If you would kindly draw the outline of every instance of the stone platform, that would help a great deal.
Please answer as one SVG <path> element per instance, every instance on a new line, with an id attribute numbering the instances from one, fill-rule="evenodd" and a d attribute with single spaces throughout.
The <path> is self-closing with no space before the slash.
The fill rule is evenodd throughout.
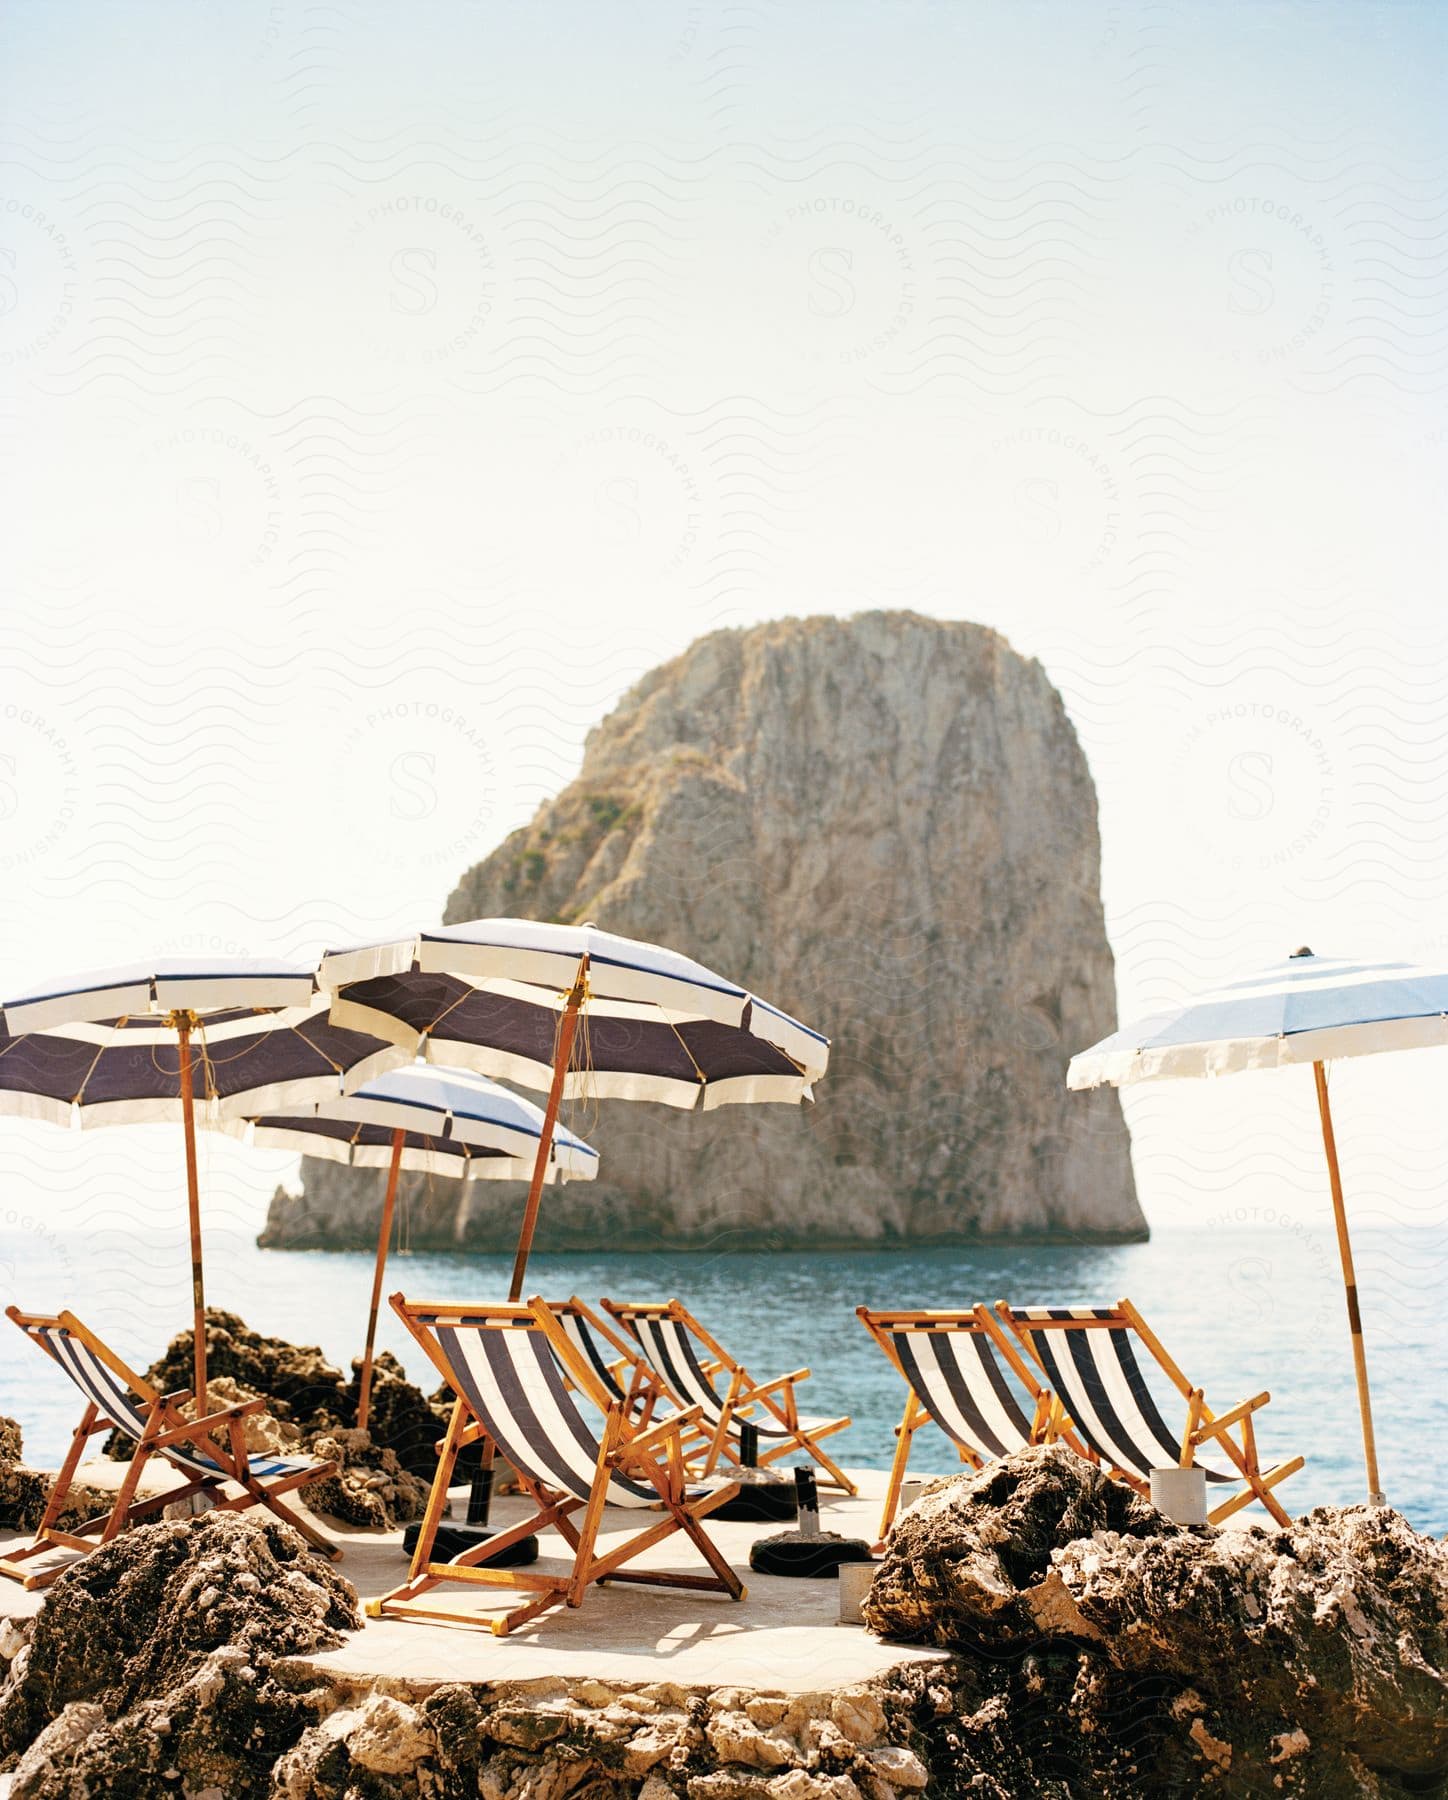
<path id="1" fill-rule="evenodd" d="M 635 1586 L 590 1588 L 580 1609 L 560 1608 L 500 1639 L 485 1627 L 488 1616 L 512 1603 L 462 1585 L 433 1589 L 428 1601 L 457 1613 L 459 1623 L 370 1619 L 337 1650 L 305 1661 L 350 1688 L 379 1684 L 415 1698 L 444 1683 L 597 1682 L 625 1685 L 666 1683 L 689 1688 L 738 1686 L 794 1694 L 856 1686 L 908 1661 L 935 1660 L 935 1653 L 884 1644 L 860 1627 L 840 1625 L 837 1580 L 780 1578 L 754 1574 L 748 1567 L 750 1546 L 782 1528 L 774 1524 L 710 1520 L 709 1533 L 747 1583 L 747 1597 L 738 1604 L 721 1595 Z M 356 1530 L 317 1520 L 344 1551 L 338 1570 L 354 1585 L 363 1603 L 403 1582 L 408 1568 L 399 1533 Z M 822 1495 L 823 1528 L 874 1541 L 886 1482 L 883 1472 L 853 1470 L 862 1492 L 854 1499 Z M 677 1534 L 629 1565 L 690 1572 L 703 1568 L 690 1545 Z M 37 1611 L 44 1595 L 0 1579 L 0 1617 L 26 1617 Z M 640 1529 L 640 1514 L 608 1509 L 600 1538 L 600 1548 Z M 566 1547 L 555 1532 L 542 1533 L 541 1571 L 562 1573 L 568 1566 Z M 525 1516 L 528 1506 L 521 1498 L 503 1496 L 494 1504 L 494 1524 L 501 1529 Z M 89 1464 L 80 1477 L 93 1485 L 115 1485 L 118 1464 Z M 466 1490 L 454 1494 L 454 1517 L 465 1516 Z M 0 1554 L 20 1540 L 4 1533 Z"/>

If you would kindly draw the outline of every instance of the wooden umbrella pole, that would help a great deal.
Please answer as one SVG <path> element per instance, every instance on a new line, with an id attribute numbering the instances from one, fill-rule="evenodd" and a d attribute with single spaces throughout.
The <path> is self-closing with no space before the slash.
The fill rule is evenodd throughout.
<path id="1" fill-rule="evenodd" d="M 1370 1503 L 1380 1505 L 1385 1503 L 1380 1487 L 1363 1336 L 1357 1289 L 1324 1063 L 1319 1060 L 1313 1064 L 1321 1124 L 1329 1174 L 1338 1244 L 1345 1288 L 1347 1310 L 1351 1337 Z"/>
<path id="2" fill-rule="evenodd" d="M 366 1339 L 359 1380 L 359 1397 L 356 1423 L 358 1429 L 366 1429 L 368 1423 L 375 1339 L 383 1281 L 388 1253 L 405 1136 L 401 1128 L 393 1132 L 392 1151 L 380 1225 Z"/>
<path id="3" fill-rule="evenodd" d="M 565 1080 L 570 1063 L 580 1009 L 587 996 L 588 956 L 582 956 L 573 985 L 566 998 L 556 1037 L 551 1085 L 510 1284 L 509 1304 L 519 1302 L 533 1238 Z M 469 1526 L 486 1526 L 490 1512 L 495 1446 L 490 1436 L 483 1441 L 480 1465 L 472 1481 L 467 1516 Z"/>
<path id="4" fill-rule="evenodd" d="M 201 1231 L 194 1112 L 194 1088 L 190 1038 L 192 1020 L 189 1015 L 176 1015 L 175 1022 L 178 1038 L 178 1066 L 187 1171 L 188 1205 L 192 1266 L 194 1338 L 194 1384 L 196 1417 L 206 1416 L 207 1358 L 205 1306 L 203 1284 Z"/>
<path id="5" fill-rule="evenodd" d="M 519 1302 L 540 1206 L 541 1192 L 548 1166 L 564 1083 L 569 1068 L 580 1008 L 586 998 L 588 957 L 581 958 L 575 981 L 567 996 L 558 1029 L 551 1085 L 510 1284 L 509 1302 Z"/>

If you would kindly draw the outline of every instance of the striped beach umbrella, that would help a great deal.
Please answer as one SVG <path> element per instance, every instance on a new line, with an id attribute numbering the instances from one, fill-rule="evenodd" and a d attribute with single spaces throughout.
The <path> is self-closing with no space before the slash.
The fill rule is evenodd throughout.
<path id="1" fill-rule="evenodd" d="M 332 1018 L 342 1026 L 395 1037 L 410 1053 L 548 1090 L 544 1124 L 525 1207 L 509 1289 L 510 1303 L 520 1300 L 560 1105 L 564 1096 L 650 1100 L 675 1107 L 710 1109 L 726 1104 L 805 1101 L 827 1068 L 827 1038 L 676 950 L 605 932 L 592 923 L 573 925 L 507 918 L 474 921 L 326 954 L 318 977 L 334 994 Z M 493 1448 L 488 1444 L 469 1500 L 468 1523 L 480 1527 L 487 1519 Z"/>
<path id="2" fill-rule="evenodd" d="M 360 1372 L 357 1426 L 367 1427 L 376 1329 L 400 1174 L 403 1169 L 462 1180 L 529 1181 L 542 1137 L 543 1110 L 488 1078 L 463 1070 L 412 1064 L 380 1076 L 352 1093 L 325 1099 L 308 1113 L 266 1113 L 222 1127 L 260 1147 L 318 1156 L 359 1168 L 387 1168 L 365 1345 Z M 594 1179 L 598 1166 L 598 1152 L 562 1125 L 555 1126 L 544 1182 Z"/>
<path id="3" fill-rule="evenodd" d="M 1245 1070 L 1312 1065 L 1344 1284 L 1370 1500 L 1382 1504 L 1359 1300 L 1329 1097 L 1326 1063 L 1334 1059 L 1448 1044 L 1448 972 L 1395 961 L 1356 961 L 1318 956 L 1304 947 L 1276 966 L 1223 985 L 1120 1030 L 1071 1059 L 1067 1084 L 1074 1089 L 1181 1078 L 1221 1076 Z"/>
<path id="4" fill-rule="evenodd" d="M 702 1110 L 743 1103 L 801 1103 L 826 1071 L 830 1043 L 824 1036 L 679 952 L 603 931 L 593 924 L 574 926 L 519 919 L 489 919 L 429 930 L 415 936 L 326 954 L 318 979 L 335 994 L 331 1017 L 338 1025 L 392 1038 L 418 1057 L 466 1067 L 549 1092 L 509 1296 L 518 1300 L 535 1229 L 546 1157 L 563 1097 L 643 1100 Z"/>
<path id="5" fill-rule="evenodd" d="M 229 958 L 169 960 L 73 976 L 24 991 L 0 1005 L 0 1112 L 75 1126 L 179 1121 L 184 1133 L 192 1272 L 196 1404 L 202 1417 L 206 1401 L 206 1334 L 195 1128 L 266 1110 L 323 1103 L 407 1060 L 394 1041 L 334 1024 L 313 970 L 266 960 Z"/>

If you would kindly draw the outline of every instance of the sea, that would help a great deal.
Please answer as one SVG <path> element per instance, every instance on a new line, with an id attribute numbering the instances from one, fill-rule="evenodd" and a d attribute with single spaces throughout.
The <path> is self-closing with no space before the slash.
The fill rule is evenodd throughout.
<path id="1" fill-rule="evenodd" d="M 548 1296 L 645 1300 L 679 1296 L 759 1379 L 808 1366 L 801 1409 L 853 1419 L 830 1447 L 847 1465 L 887 1467 L 904 1398 L 903 1385 L 854 1315 L 857 1306 L 952 1307 L 1004 1298 L 1016 1304 L 1105 1304 L 1127 1296 L 1137 1305 L 1168 1351 L 1218 1411 L 1267 1389 L 1273 1398 L 1257 1419 L 1263 1462 L 1304 1455 L 1307 1466 L 1281 1490 L 1289 1511 L 1359 1502 L 1366 1493 L 1360 1426 L 1340 1273 L 1331 1224 L 1279 1226 L 1245 1210 L 1206 1229 L 1159 1231 L 1145 1244 L 726 1254 L 664 1248 L 649 1253 L 537 1254 L 527 1289 Z M 1380 1228 L 1354 1232 L 1382 1486 L 1388 1500 L 1421 1532 L 1448 1535 L 1448 1491 L 1438 1457 L 1448 1457 L 1448 1309 L 1443 1302 L 1448 1233 L 1435 1227 Z M 0 1235 L 0 1292 L 32 1312 L 71 1308 L 137 1367 L 145 1367 L 188 1318 L 187 1258 L 182 1240 L 117 1225 L 83 1234 L 61 1230 L 41 1216 L 13 1214 Z M 246 1236 L 218 1231 L 207 1243 L 207 1298 L 262 1332 L 320 1346 L 340 1367 L 361 1352 L 373 1262 L 365 1253 L 261 1250 Z M 73 1389 L 15 1329 L 0 1328 L 0 1411 L 19 1420 L 28 1462 L 54 1467 L 80 1411 Z M 506 1292 L 511 1259 L 502 1256 L 400 1252 L 389 1263 L 387 1289 L 423 1299 L 493 1300 Z M 434 1384 L 416 1347 L 385 1305 L 379 1338 L 429 1390 Z M 918 1436 L 911 1470 L 944 1474 L 957 1466 L 952 1447 L 931 1427 Z M 1180 1418 L 1180 1402 L 1161 1389 L 1167 1419 Z"/>

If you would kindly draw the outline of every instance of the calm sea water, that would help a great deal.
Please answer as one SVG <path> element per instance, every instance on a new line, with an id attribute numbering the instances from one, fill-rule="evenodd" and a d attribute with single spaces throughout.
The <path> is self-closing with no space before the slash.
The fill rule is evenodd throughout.
<path id="1" fill-rule="evenodd" d="M 1264 1460 L 1302 1452 L 1309 1464 L 1284 1493 L 1291 1511 L 1363 1498 L 1359 1426 L 1335 1245 L 1326 1219 L 1319 1228 L 1284 1230 L 1254 1223 L 1189 1233 L 1161 1233 L 1145 1245 L 828 1254 L 565 1255 L 536 1257 L 529 1286 L 548 1295 L 645 1299 L 679 1295 L 761 1377 L 808 1365 L 807 1410 L 850 1413 L 855 1423 L 834 1442 L 847 1464 L 885 1466 L 903 1401 L 901 1384 L 854 1316 L 856 1305 L 954 1305 L 1004 1297 L 1016 1303 L 1103 1303 L 1127 1295 L 1140 1307 L 1166 1346 L 1219 1411 L 1264 1387 L 1274 1395 L 1258 1426 Z M 1448 1444 L 1448 1314 L 1441 1299 L 1448 1262 L 1448 1232 L 1406 1229 L 1360 1231 L 1355 1238 L 1383 1483 L 1388 1497 L 1420 1530 L 1448 1534 L 1448 1504 L 1439 1460 Z M 188 1317 L 185 1252 L 177 1241 L 115 1228 L 87 1238 L 60 1234 L 39 1217 L 24 1217 L 0 1235 L 0 1292 L 34 1311 L 69 1306 L 142 1367 Z M 257 1330 L 319 1345 L 340 1365 L 361 1350 L 371 1261 L 363 1254 L 260 1251 L 245 1237 L 218 1231 L 208 1238 L 208 1300 L 240 1313 Z M 79 1411 L 72 1390 L 17 1333 L 0 1332 L 0 1410 L 20 1419 L 29 1457 L 54 1464 Z M 510 1264 L 502 1257 L 398 1253 L 386 1285 L 420 1298 L 492 1299 L 505 1292 Z M 417 1349 L 385 1308 L 380 1339 L 430 1388 Z M 944 1439 L 922 1432 L 912 1466 L 943 1471 L 955 1466 Z"/>

